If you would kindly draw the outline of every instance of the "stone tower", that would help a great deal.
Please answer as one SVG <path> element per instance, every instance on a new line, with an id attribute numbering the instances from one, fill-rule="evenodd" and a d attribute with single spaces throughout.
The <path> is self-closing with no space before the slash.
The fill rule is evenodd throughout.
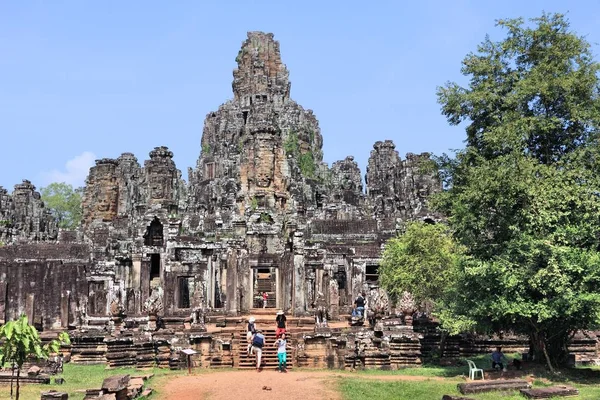
<path id="1" fill-rule="evenodd" d="M 288 212 L 295 212 L 295 206 L 309 200 L 312 190 L 306 187 L 309 181 L 316 178 L 322 161 L 322 138 L 317 121 L 311 110 L 305 110 L 290 98 L 289 72 L 281 60 L 279 43 L 273 39 L 273 35 L 260 32 L 250 32 L 236 59 L 238 67 L 233 73 L 233 86 L 234 99 L 220 106 L 218 111 L 209 113 L 206 118 L 201 143 L 201 153 L 196 167 L 190 174 L 190 208 L 208 219 L 214 218 L 225 223 L 235 220 L 249 221 L 259 208 L 263 218 L 278 222 L 280 216 Z M 191 224 L 191 230 L 197 228 Z"/>

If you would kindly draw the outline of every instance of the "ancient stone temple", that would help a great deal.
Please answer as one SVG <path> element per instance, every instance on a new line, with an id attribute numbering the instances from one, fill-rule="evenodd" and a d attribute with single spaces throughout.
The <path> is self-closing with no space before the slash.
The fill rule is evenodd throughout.
<path id="1" fill-rule="evenodd" d="M 364 188 L 360 169 L 351 155 L 329 167 L 323 160 L 323 137 L 315 114 L 292 100 L 289 73 L 281 58 L 280 49 L 272 34 L 250 32 L 236 58 L 238 66 L 233 73 L 233 98 L 205 117 L 202 138 L 190 138 L 191 142 L 200 140 L 198 161 L 184 182 L 168 147 L 156 147 L 142 166 L 131 152 L 114 159 L 101 159 L 90 169 L 83 196 L 83 220 L 78 232 L 59 231 L 30 182 L 16 185 L 12 195 L 0 188 L 0 319 L 12 318 L 24 311 L 42 329 L 109 326 L 154 327 L 157 315 L 166 327 L 201 321 L 200 314 L 240 315 L 260 306 L 263 292 L 268 294 L 267 307 L 285 310 L 291 316 L 309 315 L 317 304 L 326 305 L 332 318 L 348 312 L 357 293 L 376 286 L 382 246 L 407 220 L 439 220 L 427 209 L 426 198 L 442 188 L 436 173 L 427 167 L 429 154 L 409 154 L 403 161 L 391 141 L 376 142 L 370 154 Z"/>

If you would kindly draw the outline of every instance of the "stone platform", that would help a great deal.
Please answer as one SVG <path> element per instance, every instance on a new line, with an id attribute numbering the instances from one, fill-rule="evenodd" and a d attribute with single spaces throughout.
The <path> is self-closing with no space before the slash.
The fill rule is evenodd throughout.
<path id="1" fill-rule="evenodd" d="M 527 398 L 538 399 L 543 398 L 566 397 L 575 396 L 579 395 L 579 390 L 573 387 L 569 386 L 555 386 L 551 387 L 540 388 L 530 389 L 523 389 L 519 392 Z"/>
<path id="2" fill-rule="evenodd" d="M 512 379 L 510 380 L 485 380 L 458 384 L 457 387 L 461 394 L 471 394 L 495 391 L 511 391 L 523 389 L 530 389 L 531 385 L 527 381 L 518 379 Z"/>

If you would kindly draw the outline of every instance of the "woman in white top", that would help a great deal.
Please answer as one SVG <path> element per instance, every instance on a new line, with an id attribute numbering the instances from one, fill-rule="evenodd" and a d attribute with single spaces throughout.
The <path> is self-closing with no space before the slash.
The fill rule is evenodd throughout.
<path id="1" fill-rule="evenodd" d="M 287 372 L 286 366 L 287 352 L 286 346 L 287 346 L 286 334 L 282 333 L 280 338 L 276 340 L 274 345 L 277 346 L 278 363 L 278 372 Z"/>

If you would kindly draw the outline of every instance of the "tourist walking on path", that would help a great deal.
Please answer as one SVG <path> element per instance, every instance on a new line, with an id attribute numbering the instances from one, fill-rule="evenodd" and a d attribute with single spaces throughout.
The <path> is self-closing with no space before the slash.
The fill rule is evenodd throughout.
<path id="1" fill-rule="evenodd" d="M 274 345 L 277 347 L 278 365 L 278 372 L 282 372 L 287 373 L 287 345 L 286 332 L 282 333 L 280 338 L 277 339 Z"/>
<path id="2" fill-rule="evenodd" d="M 262 296 L 263 300 L 263 308 L 266 308 L 267 306 L 268 298 L 268 294 L 267 292 L 263 292 Z"/>
<path id="3" fill-rule="evenodd" d="M 256 331 L 255 319 L 254 317 L 250 317 L 248 321 L 246 337 L 247 341 L 247 352 L 249 356 L 251 354 L 252 344 L 252 338 Z"/>
<path id="4" fill-rule="evenodd" d="M 276 338 L 279 338 L 281 334 L 285 333 L 286 331 L 286 317 L 283 310 L 279 310 L 276 315 L 276 325 L 277 323 L 276 330 Z"/>
<path id="5" fill-rule="evenodd" d="M 255 334 L 253 335 L 252 340 L 252 349 L 256 356 L 256 368 L 257 372 L 261 372 L 262 350 L 265 343 L 265 338 L 261 331 L 257 330 Z"/>

